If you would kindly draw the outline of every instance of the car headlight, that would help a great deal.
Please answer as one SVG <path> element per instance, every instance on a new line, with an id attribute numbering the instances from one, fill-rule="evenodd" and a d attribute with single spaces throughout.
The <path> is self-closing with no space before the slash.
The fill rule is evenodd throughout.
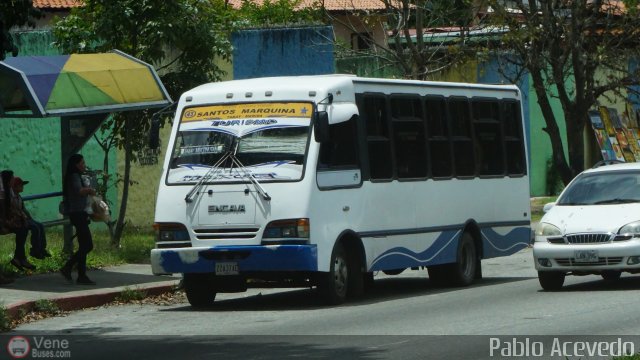
<path id="1" fill-rule="evenodd" d="M 553 236 L 558 236 L 562 235 L 562 234 L 559 228 L 551 224 L 547 223 L 542 223 L 542 222 L 538 224 L 536 231 L 536 236 L 546 236 L 544 237 Z"/>
<path id="2" fill-rule="evenodd" d="M 621 227 L 619 231 L 618 230 L 618 234 L 636 234 L 636 236 L 640 236 L 640 221 L 637 221 L 630 223 Z"/>

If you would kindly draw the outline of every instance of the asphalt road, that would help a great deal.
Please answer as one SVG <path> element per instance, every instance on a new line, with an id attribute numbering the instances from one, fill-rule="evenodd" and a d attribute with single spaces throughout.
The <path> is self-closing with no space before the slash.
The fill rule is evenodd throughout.
<path id="1" fill-rule="evenodd" d="M 531 249 L 526 249 L 514 256 L 483 261 L 483 279 L 473 286 L 465 288 L 437 288 L 431 284 L 425 271 L 407 271 L 398 276 L 377 275 L 374 288 L 362 299 L 336 307 L 326 307 L 320 304 L 312 289 L 253 289 L 245 293 L 219 295 L 212 309 L 195 311 L 186 303 L 167 306 L 149 305 L 112 306 L 76 312 L 64 317 L 51 318 L 21 326 L 8 335 L 25 335 L 34 342 L 36 336 L 46 336 L 55 339 L 69 339 L 75 353 L 100 358 L 112 358 L 117 353 L 127 359 L 131 353 L 137 358 L 171 359 L 187 355 L 191 358 L 231 358 L 254 359 L 302 357 L 352 359 L 446 359 L 521 358 L 516 351 L 529 351 L 529 359 L 541 351 L 544 358 L 590 359 L 611 357 L 589 356 L 581 343 L 607 343 L 605 355 L 617 355 L 613 345 L 640 352 L 640 313 L 637 306 L 640 293 L 640 275 L 625 275 L 616 283 L 607 283 L 597 276 L 568 277 L 562 292 L 542 292 L 532 262 Z"/>

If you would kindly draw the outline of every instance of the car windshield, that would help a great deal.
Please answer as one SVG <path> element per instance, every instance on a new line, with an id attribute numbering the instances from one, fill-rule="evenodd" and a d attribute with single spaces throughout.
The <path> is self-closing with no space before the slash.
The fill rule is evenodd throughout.
<path id="1" fill-rule="evenodd" d="M 583 174 L 574 180 L 564 192 L 557 202 L 558 205 L 595 205 L 616 204 L 640 202 L 640 171 L 608 171 L 606 172 L 600 172 Z"/>
<path id="2" fill-rule="evenodd" d="M 241 181 L 249 174 L 260 181 L 283 180 L 298 180 L 302 178 L 302 172 L 310 129 L 310 117 L 312 105 L 308 103 L 253 103 L 249 104 L 216 105 L 192 108 L 184 111 L 181 124 L 177 134 L 169 166 L 168 183 L 195 183 L 207 174 L 216 174 L 205 176 L 212 181 Z M 225 156 L 232 153 L 233 158 Z M 238 169 L 240 163 L 244 168 Z"/>

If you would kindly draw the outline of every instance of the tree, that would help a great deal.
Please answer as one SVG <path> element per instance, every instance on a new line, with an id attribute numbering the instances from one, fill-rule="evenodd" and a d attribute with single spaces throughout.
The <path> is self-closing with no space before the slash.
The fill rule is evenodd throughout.
<path id="1" fill-rule="evenodd" d="M 57 45 L 65 52 L 102 52 L 118 49 L 155 66 L 172 98 L 176 98 L 185 90 L 206 82 L 219 80 L 224 72 L 214 63 L 215 59 L 229 60 L 231 51 L 229 35 L 235 26 L 235 18 L 223 0 L 178 0 L 174 1 L 158 0 L 85 0 L 85 6 L 73 10 L 69 16 L 56 22 L 53 30 Z M 150 111 L 115 114 L 106 124 L 118 147 L 125 150 L 125 166 L 122 181 L 123 188 L 118 217 L 112 239 L 115 245 L 119 245 L 124 225 L 129 187 L 133 182 L 130 176 L 131 164 L 135 159 L 136 152 L 144 148 L 151 123 Z"/>
<path id="2" fill-rule="evenodd" d="M 0 60 L 4 60 L 6 53 L 10 53 L 14 56 L 18 56 L 18 49 L 15 45 L 11 36 L 9 30 L 15 26 L 20 26 L 25 25 L 34 26 L 33 20 L 39 18 L 42 14 L 32 6 L 32 0 L 5 0 L 0 3 Z"/>
<path id="3" fill-rule="evenodd" d="M 470 29 L 474 24 L 475 10 L 471 0 L 379 0 L 379 3 L 373 3 L 377 10 L 359 9 L 347 9 L 347 14 L 326 11 L 326 16 L 335 24 L 346 29 L 353 34 L 359 34 L 357 41 L 362 45 L 352 48 L 352 44 L 337 44 L 342 56 L 349 58 L 355 56 L 371 56 L 381 64 L 380 68 L 397 68 L 404 78 L 425 80 L 475 55 L 474 47 L 467 40 Z M 446 34 L 430 31 L 432 28 L 446 27 L 452 31 Z"/>
<path id="4" fill-rule="evenodd" d="M 552 0 L 524 1 L 518 0 L 510 2 L 515 8 L 507 8 L 502 1 L 491 0 L 487 3 L 494 9 L 493 22 L 508 29 L 497 51 L 510 54 L 501 58 L 520 69 L 519 75 L 526 73 L 530 75 L 546 125 L 543 130 L 549 135 L 552 148 L 552 162 L 565 185 L 584 168 L 584 147 L 583 132 L 589 120 L 588 112 L 606 96 L 622 99 L 629 86 L 638 83 L 638 73 L 629 71 L 628 60 L 639 57 L 638 32 L 640 21 L 638 14 L 637 1 L 560 1 Z M 562 108 L 566 129 L 567 153 L 565 153 L 558 121 L 562 119 L 553 113 L 550 100 L 557 97 Z"/>

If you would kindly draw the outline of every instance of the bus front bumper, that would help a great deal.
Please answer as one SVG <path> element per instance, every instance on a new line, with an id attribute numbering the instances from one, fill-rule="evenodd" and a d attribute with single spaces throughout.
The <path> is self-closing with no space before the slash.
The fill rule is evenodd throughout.
<path id="1" fill-rule="evenodd" d="M 233 246 L 156 249 L 151 249 L 151 262 L 153 274 L 158 275 L 177 273 L 204 273 L 229 272 L 296 271 L 317 271 L 317 245 L 268 245 L 266 246 Z"/>

